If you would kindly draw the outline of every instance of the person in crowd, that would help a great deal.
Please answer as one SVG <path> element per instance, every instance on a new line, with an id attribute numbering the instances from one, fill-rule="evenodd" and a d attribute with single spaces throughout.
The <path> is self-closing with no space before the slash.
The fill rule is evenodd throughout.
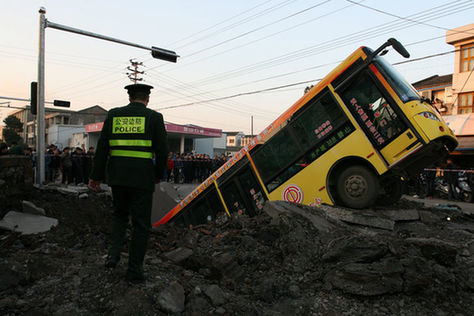
<path id="1" fill-rule="evenodd" d="M 7 155 L 8 153 L 8 147 L 6 143 L 2 142 L 1 144 L 0 142 L 0 155 Z"/>
<path id="2" fill-rule="evenodd" d="M 81 147 L 76 147 L 74 151 L 71 155 L 72 163 L 72 170 L 73 180 L 76 185 L 80 183 L 83 183 L 83 151 Z"/>
<path id="3" fill-rule="evenodd" d="M 12 142 L 9 151 L 8 149 L 8 154 L 13 155 L 24 155 L 24 150 L 25 146 L 23 144 L 19 144 L 16 142 Z"/>
<path id="4" fill-rule="evenodd" d="M 53 154 L 50 159 L 49 168 L 49 176 L 48 181 L 52 182 L 56 181 L 59 175 L 60 171 L 61 159 L 61 155 L 59 149 L 56 147 L 53 152 Z"/>
<path id="5" fill-rule="evenodd" d="M 435 190 L 435 184 L 436 172 L 433 168 L 433 170 L 424 170 L 425 179 L 426 183 L 426 198 L 433 198 Z"/>
<path id="6" fill-rule="evenodd" d="M 457 193 L 456 188 L 458 177 L 458 172 L 454 171 L 457 167 L 453 162 L 452 158 L 448 158 L 446 162 L 447 162 L 446 169 L 449 169 L 448 170 L 444 172 L 444 178 L 448 185 L 448 199 L 451 200 L 458 200 L 459 198 Z"/>
<path id="7" fill-rule="evenodd" d="M 179 154 L 175 154 L 174 159 L 174 166 L 173 170 L 174 178 L 174 183 L 179 183 L 180 179 L 180 172 L 183 165 L 181 158 Z"/>
<path id="8" fill-rule="evenodd" d="M 175 160 L 174 162 L 173 158 L 173 154 L 171 153 L 169 153 L 167 162 L 166 177 L 166 181 L 169 182 L 170 182 L 171 175 L 173 171 L 174 167 Z"/>
<path id="9" fill-rule="evenodd" d="M 83 174 L 82 172 L 84 183 L 88 183 L 91 170 L 92 170 L 93 159 L 94 157 L 95 151 L 94 147 L 90 146 L 86 154 L 83 155 Z"/>
<path id="10" fill-rule="evenodd" d="M 61 155 L 61 162 L 62 180 L 62 184 L 69 184 L 73 182 L 73 176 L 72 172 L 73 164 L 69 147 L 65 147 L 62 154 Z"/>

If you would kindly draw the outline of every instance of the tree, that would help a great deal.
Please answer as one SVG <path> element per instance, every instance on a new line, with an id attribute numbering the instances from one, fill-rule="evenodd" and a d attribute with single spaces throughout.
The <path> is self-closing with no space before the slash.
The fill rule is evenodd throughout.
<path id="1" fill-rule="evenodd" d="M 22 137 L 18 134 L 23 131 L 23 123 L 16 117 L 12 115 L 11 115 L 4 119 L 5 127 L 3 130 L 3 138 L 5 142 L 10 146 L 13 142 L 20 143 L 23 141 Z"/>

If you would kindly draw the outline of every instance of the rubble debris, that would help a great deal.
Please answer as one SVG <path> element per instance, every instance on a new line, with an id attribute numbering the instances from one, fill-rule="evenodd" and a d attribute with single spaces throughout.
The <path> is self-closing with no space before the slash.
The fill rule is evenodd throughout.
<path id="1" fill-rule="evenodd" d="M 81 199 L 87 199 L 88 198 L 88 194 L 86 193 L 81 193 L 83 194 L 79 194 L 78 198 Z"/>
<path id="2" fill-rule="evenodd" d="M 448 266 L 453 266 L 456 260 L 457 251 L 457 247 L 455 244 L 444 241 L 434 238 L 408 238 L 404 240 L 410 244 L 417 246 L 421 251 L 424 257 L 428 259 L 433 259 L 440 264 Z"/>
<path id="3" fill-rule="evenodd" d="M 204 293 L 206 294 L 206 295 L 211 301 L 214 306 L 219 306 L 224 304 L 225 302 L 225 294 L 221 288 L 215 284 L 213 284 L 208 287 L 207 288 Z"/>
<path id="4" fill-rule="evenodd" d="M 46 215 L 46 213 L 44 209 L 36 206 L 34 203 L 27 201 L 21 201 L 23 210 L 24 213 L 28 213 L 38 215 Z"/>
<path id="5" fill-rule="evenodd" d="M 175 263 L 179 263 L 185 260 L 190 257 L 193 253 L 192 249 L 191 249 L 184 247 L 179 247 L 175 249 L 168 252 L 164 254 L 164 257 L 174 262 Z"/>
<path id="6" fill-rule="evenodd" d="M 4 217 L 0 222 L 0 227 L 12 231 L 19 232 L 23 234 L 31 234 L 42 233 L 47 231 L 58 224 L 58 220 L 56 219 L 40 215 L 10 211 Z"/>
<path id="7" fill-rule="evenodd" d="M 0 230 L 0 285 L 8 284 L 0 289 L 0 314 L 79 314 L 156 315 L 169 314 L 194 315 L 470 315 L 474 309 L 474 219 L 457 210 L 438 210 L 402 200 L 395 207 L 356 211 L 327 206 L 311 207 L 282 202 L 267 202 L 262 213 L 254 217 L 220 217 L 214 222 L 196 226 L 166 225 L 152 231 L 145 263 L 145 272 L 150 276 L 144 284 L 130 285 L 126 280 L 126 257 L 113 271 L 106 271 L 103 264 L 107 249 L 109 216 L 112 212 L 112 202 L 97 194 L 89 194 L 89 198 L 72 200 L 67 196 L 47 190 L 34 192 L 21 198 L 44 208 L 48 216 L 59 218 L 59 224 L 43 234 L 13 236 L 12 232 Z M 333 215 L 349 213 L 364 216 L 364 222 L 351 223 Z M 383 229 L 373 223 L 373 218 L 392 222 L 392 229 Z M 124 244 L 123 254 L 127 253 L 129 244 Z"/>
<path id="8" fill-rule="evenodd" d="M 174 281 L 169 284 L 169 286 L 159 293 L 158 298 L 158 302 L 163 310 L 169 312 L 174 313 L 178 313 L 184 311 L 185 296 L 184 289 L 178 282 Z"/>

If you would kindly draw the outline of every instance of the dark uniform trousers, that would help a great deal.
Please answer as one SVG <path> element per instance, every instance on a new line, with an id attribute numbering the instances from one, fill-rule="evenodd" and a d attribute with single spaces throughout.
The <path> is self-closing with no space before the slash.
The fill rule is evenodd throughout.
<path id="1" fill-rule="evenodd" d="M 128 274 L 139 276 L 143 274 L 142 268 L 145 255 L 147 249 L 147 245 L 151 224 L 151 213 L 153 192 L 145 190 L 121 186 L 112 186 L 114 209 L 111 222 L 111 242 L 109 250 L 109 256 L 115 257 L 119 257 L 124 243 L 127 228 L 130 215 L 132 223 L 132 232 L 129 251 Z"/>

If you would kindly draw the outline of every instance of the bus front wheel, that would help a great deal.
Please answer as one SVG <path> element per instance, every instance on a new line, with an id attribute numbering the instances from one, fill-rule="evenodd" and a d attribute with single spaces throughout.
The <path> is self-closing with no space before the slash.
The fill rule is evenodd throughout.
<path id="1" fill-rule="evenodd" d="M 378 180 L 375 174 L 367 168 L 362 166 L 351 166 L 340 173 L 337 182 L 337 190 L 339 198 L 344 205 L 351 208 L 362 209 L 373 205 L 378 195 Z"/>

